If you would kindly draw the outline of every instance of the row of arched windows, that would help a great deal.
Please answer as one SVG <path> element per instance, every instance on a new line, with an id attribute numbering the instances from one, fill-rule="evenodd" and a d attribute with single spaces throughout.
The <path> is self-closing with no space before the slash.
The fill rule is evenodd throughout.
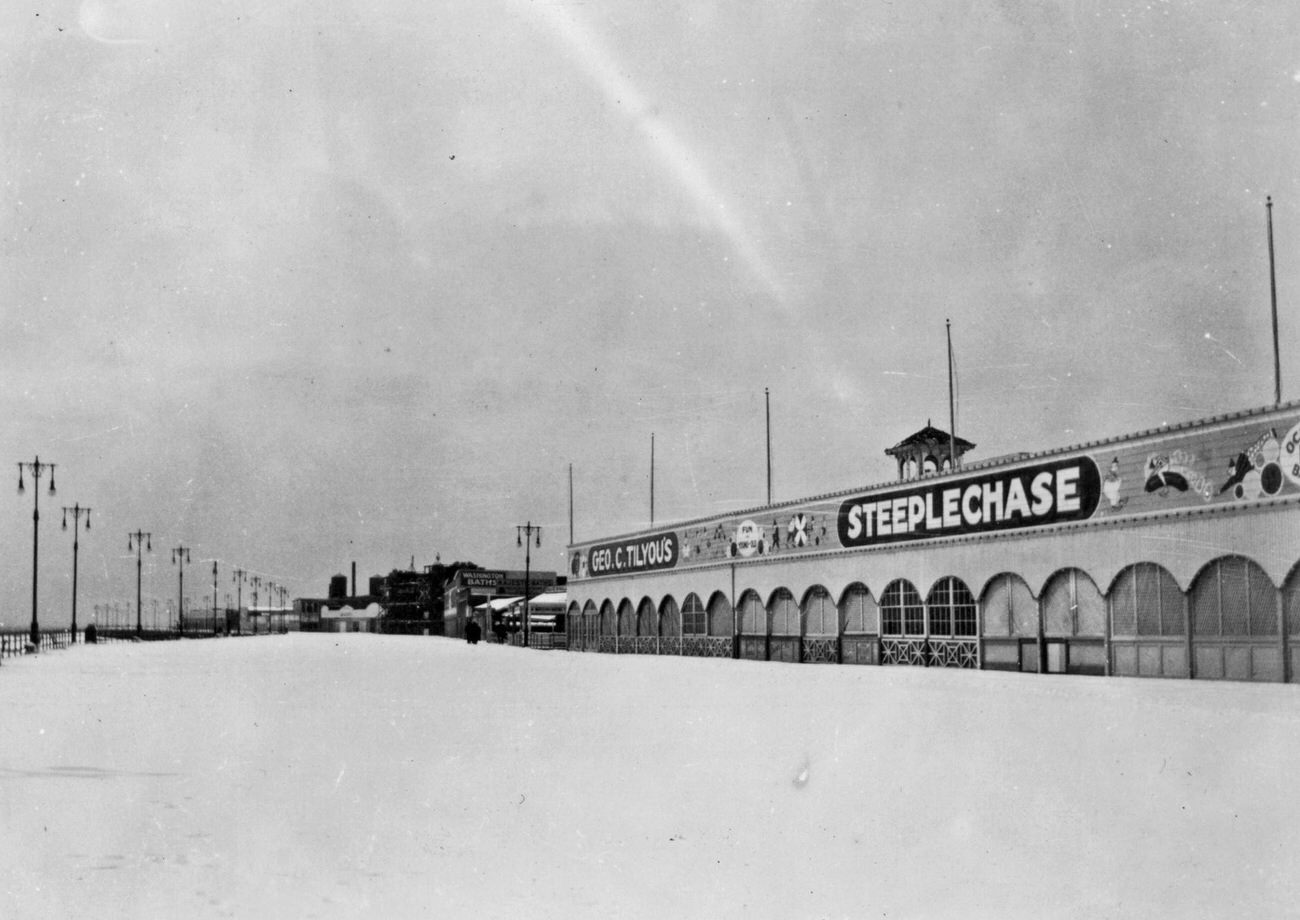
<path id="1" fill-rule="evenodd" d="M 788 588 L 778 588 L 764 601 L 755 590 L 742 591 L 734 610 L 727 595 L 718 590 L 705 599 L 692 591 L 680 603 L 670 594 L 656 605 L 648 596 L 635 605 L 629 598 L 570 606 L 569 631 L 580 636 L 632 637 L 759 636 L 832 637 L 853 634 L 907 637 L 1101 637 L 1108 633 L 1115 637 L 1176 637 L 1191 634 L 1197 637 L 1277 637 L 1285 627 L 1288 635 L 1300 635 L 1300 575 L 1294 573 L 1279 590 L 1257 564 L 1241 556 L 1228 556 L 1207 564 L 1185 594 L 1168 571 L 1154 563 L 1137 563 L 1122 570 L 1104 595 L 1086 571 L 1063 569 L 1050 578 L 1036 597 L 1021 576 L 1003 572 L 988 581 L 979 600 L 961 579 L 946 575 L 932 584 L 924 596 L 908 579 L 889 580 L 877 596 L 861 581 L 847 585 L 837 602 L 825 587 L 814 584 L 798 601 Z"/>

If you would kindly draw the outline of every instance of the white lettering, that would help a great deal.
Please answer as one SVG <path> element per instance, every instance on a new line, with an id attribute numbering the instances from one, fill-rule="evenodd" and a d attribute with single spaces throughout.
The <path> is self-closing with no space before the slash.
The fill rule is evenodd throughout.
<path id="1" fill-rule="evenodd" d="M 1053 498 L 1052 489 L 1052 474 L 1048 471 L 1042 471 L 1033 478 L 1031 485 L 1031 490 L 1034 497 L 1032 512 L 1035 516 L 1045 516 L 1051 512 Z"/>
<path id="2" fill-rule="evenodd" d="M 977 526 L 982 520 L 980 501 L 982 491 L 979 484 L 972 484 L 966 487 L 962 500 L 962 518 L 968 526 Z"/>
<path id="3" fill-rule="evenodd" d="M 908 518 L 907 522 L 909 531 L 915 531 L 918 525 L 923 522 L 925 514 L 925 498 L 919 494 L 915 494 L 909 497 L 908 504 Z"/>
<path id="4" fill-rule="evenodd" d="M 1057 476 L 1057 494 L 1056 503 L 1058 512 L 1078 512 L 1081 507 L 1081 501 L 1078 491 L 1078 478 L 1081 470 L 1077 467 L 1063 469 Z"/>
<path id="5" fill-rule="evenodd" d="M 1015 477 L 1010 480 L 1004 518 L 1009 519 L 1015 516 L 1025 517 L 1029 515 L 1030 510 L 1023 483 L 1019 478 Z"/>
<path id="6" fill-rule="evenodd" d="M 846 530 L 846 535 L 848 539 L 852 540 L 857 538 L 861 532 L 862 526 L 861 516 L 862 514 L 862 505 L 854 505 L 850 510 L 848 516 L 848 524 Z"/>
<path id="7" fill-rule="evenodd" d="M 955 528 L 960 526 L 961 518 L 959 507 L 960 489 L 949 489 L 944 491 L 942 503 L 942 527 L 947 528 Z"/>

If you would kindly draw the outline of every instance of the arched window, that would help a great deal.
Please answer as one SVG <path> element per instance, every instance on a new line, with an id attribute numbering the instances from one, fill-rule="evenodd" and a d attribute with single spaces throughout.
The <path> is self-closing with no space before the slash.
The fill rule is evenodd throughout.
<path id="1" fill-rule="evenodd" d="M 968 587 L 959 579 L 949 576 L 936 582 L 926 600 L 926 605 L 929 615 L 929 634 L 933 636 L 973 636 L 977 634 L 977 609 L 975 600 Z"/>
<path id="2" fill-rule="evenodd" d="M 1104 636 L 1106 611 L 1105 602 L 1094 582 L 1085 572 L 1075 569 L 1069 569 L 1058 573 L 1052 579 L 1043 593 L 1043 626 L 1045 635 L 1056 636 Z"/>
<path id="3" fill-rule="evenodd" d="M 1266 637 L 1278 635 L 1278 594 L 1265 572 L 1255 563 L 1243 557 L 1228 557 L 1214 561 L 1199 575 L 1190 592 L 1190 606 L 1194 635 L 1199 636 L 1247 636 Z"/>
<path id="4" fill-rule="evenodd" d="M 769 608 L 770 612 L 770 635 L 797 636 L 801 635 L 800 622 L 800 611 L 790 591 L 784 588 L 779 588 L 772 596 Z"/>
<path id="5" fill-rule="evenodd" d="M 744 635 L 766 635 L 767 617 L 767 612 L 759 596 L 753 590 L 748 590 L 742 596 L 739 607 L 740 632 Z"/>
<path id="6" fill-rule="evenodd" d="M 805 597 L 803 607 L 804 633 L 809 636 L 837 636 L 839 632 L 839 613 L 828 591 L 819 585 L 811 588 Z"/>
<path id="7" fill-rule="evenodd" d="M 1300 566 L 1292 572 L 1284 588 L 1283 595 L 1284 607 L 1287 625 L 1287 633 L 1293 642 L 1300 640 Z"/>
<path id="8" fill-rule="evenodd" d="M 708 635 L 712 637 L 732 637 L 734 630 L 734 618 L 732 606 L 725 594 L 716 591 L 711 597 L 707 606 L 708 620 Z"/>
<path id="9" fill-rule="evenodd" d="M 661 637 L 680 637 L 682 633 L 682 625 L 680 613 L 675 599 L 670 595 L 663 599 L 659 608 L 659 625 Z"/>
<path id="10" fill-rule="evenodd" d="M 991 637 L 1006 637 L 1029 638 L 1036 637 L 1038 632 L 1038 605 L 1025 581 L 1016 574 L 1005 573 L 995 577 L 986 588 L 982 604 L 983 622 L 983 635 Z"/>
<path id="11" fill-rule="evenodd" d="M 607 600 L 601 605 L 599 632 L 602 636 L 612 636 L 616 635 L 617 629 L 617 621 L 615 611 L 611 601 Z"/>
<path id="12" fill-rule="evenodd" d="M 915 636 L 924 636 L 924 606 L 916 589 L 910 582 L 903 578 L 889 583 L 882 595 L 880 607 L 883 625 L 882 634 L 892 636 L 904 635 Z"/>
<path id="13" fill-rule="evenodd" d="M 641 636 L 658 636 L 658 619 L 653 602 L 648 598 L 644 598 L 638 608 L 636 630 L 635 634 Z"/>
<path id="14" fill-rule="evenodd" d="M 849 634 L 878 634 L 880 626 L 879 607 L 867 588 L 859 582 L 846 587 L 839 606 L 840 615 L 844 624 L 844 633 Z"/>
<path id="15" fill-rule="evenodd" d="M 1121 637 L 1153 637 L 1186 635 L 1184 612 L 1184 596 L 1171 574 L 1161 566 L 1151 563 L 1138 563 L 1123 570 L 1116 580 L 1109 597 L 1113 635 Z"/>
<path id="16" fill-rule="evenodd" d="M 629 599 L 625 599 L 619 604 L 617 632 L 620 637 L 628 637 L 636 635 L 636 620 L 635 611 Z"/>
<path id="17" fill-rule="evenodd" d="M 686 598 L 681 609 L 682 631 L 683 635 L 707 635 L 707 620 L 706 611 L 698 596 L 694 593 L 689 593 Z"/>

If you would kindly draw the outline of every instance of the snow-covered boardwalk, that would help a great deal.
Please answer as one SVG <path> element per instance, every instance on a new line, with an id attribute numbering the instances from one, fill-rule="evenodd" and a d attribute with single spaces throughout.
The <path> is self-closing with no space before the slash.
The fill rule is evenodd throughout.
<path id="1" fill-rule="evenodd" d="M 290 635 L 247 639 L 83 647 L 4 661 L 0 681 L 0 916 L 17 918 L 370 917 L 516 918 L 1173 917 L 1284 916 L 1300 901 L 1300 797 L 1294 793 L 1300 754 L 1300 689 L 1294 686 L 1101 679 L 542 652 L 406 637 Z"/>

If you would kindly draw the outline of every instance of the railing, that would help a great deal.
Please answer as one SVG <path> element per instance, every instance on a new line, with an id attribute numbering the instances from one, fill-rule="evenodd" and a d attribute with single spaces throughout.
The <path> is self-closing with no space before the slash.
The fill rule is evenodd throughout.
<path id="1" fill-rule="evenodd" d="M 17 630 L 0 633 L 0 658 L 20 656 L 31 651 L 41 651 L 67 648 L 72 642 L 72 635 L 70 629 L 42 630 L 39 634 L 39 643 L 33 647 L 29 630 Z"/>

